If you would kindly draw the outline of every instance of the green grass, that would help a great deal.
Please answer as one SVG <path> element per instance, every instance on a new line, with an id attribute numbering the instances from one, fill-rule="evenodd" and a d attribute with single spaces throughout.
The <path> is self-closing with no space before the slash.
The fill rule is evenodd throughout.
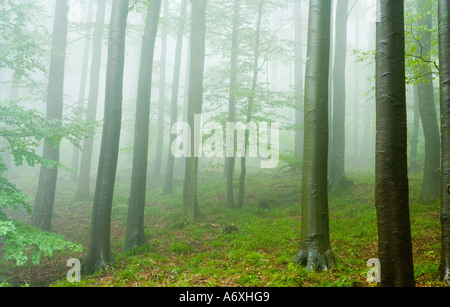
<path id="1" fill-rule="evenodd" d="M 311 272 L 302 267 L 292 264 L 298 250 L 301 218 L 300 180 L 294 175 L 270 171 L 266 174 L 249 174 L 246 189 L 245 207 L 239 210 L 226 208 L 226 180 L 218 176 L 201 179 L 198 192 L 201 216 L 196 222 L 188 223 L 181 216 L 182 185 L 178 183 L 174 195 L 161 195 L 157 181 L 149 183 L 149 202 L 145 210 L 147 245 L 131 253 L 121 253 L 126 223 L 127 184 L 120 182 L 113 208 L 112 244 L 115 261 L 113 265 L 105 271 L 91 276 L 84 276 L 80 284 L 70 284 L 63 278 L 53 282 L 51 286 L 201 286 L 210 287 L 214 286 L 329 287 L 376 286 L 367 282 L 367 260 L 377 256 L 377 237 L 373 174 L 364 171 L 348 173 L 348 177 L 353 183 L 348 190 L 329 195 L 330 223 L 330 236 L 332 248 L 336 261 L 336 268 L 325 272 Z M 439 263 L 439 204 L 423 206 L 416 197 L 420 188 L 420 176 L 411 176 L 411 224 L 414 249 L 415 275 L 419 286 L 443 286 L 435 280 Z M 72 235 L 87 244 L 86 225 L 79 225 L 78 232 Z M 262 209 L 257 205 L 262 201 L 268 203 L 271 209 Z M 85 209 L 79 209 L 78 214 L 86 213 Z M 74 212 L 67 220 L 74 220 Z M 61 213 L 57 219 L 64 219 Z"/>

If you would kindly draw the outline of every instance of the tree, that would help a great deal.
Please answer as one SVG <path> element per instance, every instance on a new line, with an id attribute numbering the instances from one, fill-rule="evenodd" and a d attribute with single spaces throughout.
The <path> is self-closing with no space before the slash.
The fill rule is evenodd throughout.
<path id="1" fill-rule="evenodd" d="M 302 130 L 304 116 L 303 111 L 304 78 L 303 65 L 303 33 L 302 10 L 302 0 L 294 0 L 295 31 L 295 67 L 294 71 L 295 75 L 295 95 L 296 105 L 297 109 L 295 113 L 296 128 L 295 133 L 294 153 L 299 157 L 303 154 L 303 128 Z"/>
<path id="2" fill-rule="evenodd" d="M 62 120 L 63 108 L 64 82 L 65 61 L 66 51 L 68 22 L 67 17 L 68 9 L 67 0 L 56 1 L 55 10 L 55 15 L 53 28 L 52 49 L 49 72 L 49 77 L 47 95 L 47 118 L 50 119 Z M 39 179 L 36 195 L 34 208 L 31 220 L 32 225 L 41 230 L 50 231 L 56 187 L 58 171 L 58 167 L 55 165 L 49 168 L 42 165 L 40 170 Z M 44 140 L 43 158 L 59 162 L 59 150 L 60 140 L 48 140 Z"/>
<path id="3" fill-rule="evenodd" d="M 179 86 L 180 80 L 181 60 L 181 56 L 183 44 L 183 38 L 184 30 L 186 22 L 187 8 L 187 0 L 182 0 L 177 35 L 177 42 L 175 54 L 175 59 L 173 79 L 172 89 L 171 106 L 171 123 L 170 127 L 176 124 L 178 116 L 178 106 Z M 171 145 L 175 139 L 175 135 L 171 134 L 169 145 L 169 151 L 167 160 L 167 164 L 164 188 L 164 194 L 172 194 L 173 177 L 175 158 L 171 150 Z"/>
<path id="4" fill-rule="evenodd" d="M 96 119 L 99 90 L 100 71 L 101 69 L 102 47 L 106 8 L 106 0 L 100 0 L 97 5 L 96 18 L 96 22 L 93 34 L 92 61 L 90 71 L 90 79 L 88 100 L 86 116 L 86 121 L 90 122 L 94 122 Z M 81 199 L 87 199 L 90 194 L 90 178 L 93 146 L 94 142 L 94 132 L 91 137 L 87 137 L 83 142 L 78 182 L 76 196 Z"/>
<path id="5" fill-rule="evenodd" d="M 134 147 L 131 185 L 127 221 L 127 229 L 124 250 L 131 250 L 141 245 L 145 244 L 144 221 L 144 212 L 146 197 L 147 172 L 149 140 L 149 126 L 150 106 L 154 50 L 156 39 L 160 12 L 161 4 L 161 0 L 152 0 L 148 6 L 145 29 L 141 49 L 141 56 L 136 107 Z"/>
<path id="6" fill-rule="evenodd" d="M 194 123 L 195 115 L 202 113 L 203 93 L 203 83 L 205 58 L 206 14 L 207 0 L 196 0 L 192 2 L 191 21 L 190 65 L 188 103 L 188 123 L 191 130 L 190 141 L 190 149 L 186 158 L 186 165 L 183 195 L 183 204 L 184 216 L 189 220 L 195 220 L 199 214 L 199 210 L 197 198 L 198 157 L 195 157 L 196 150 L 195 145 L 195 134 L 199 131 L 195 131 Z"/>
<path id="7" fill-rule="evenodd" d="M 347 46 L 347 31 L 349 0 L 341 0 L 337 1 L 335 35 L 335 45 L 333 77 L 333 97 L 332 101 L 333 111 L 332 129 L 333 133 L 331 142 L 330 159 L 330 164 L 329 187 L 331 191 L 337 189 L 343 189 L 347 186 L 347 181 L 345 173 L 345 125 L 346 119 L 345 115 L 346 107 L 346 68 Z"/>
<path id="8" fill-rule="evenodd" d="M 310 0 L 307 56 L 308 60 L 306 66 L 305 81 L 304 122 L 305 126 L 302 183 L 302 212 L 300 249 L 293 263 L 305 266 L 311 270 L 326 270 L 334 266 L 334 257 L 331 249 L 329 237 L 329 225 L 327 179 L 328 149 L 328 86 L 323 86 L 328 84 L 330 41 L 331 1 L 317 0 Z"/>
<path id="9" fill-rule="evenodd" d="M 411 235 L 410 229 L 407 160 L 407 136 L 405 70 L 404 1 L 393 1 L 381 0 L 377 25 L 376 80 L 376 121 L 377 125 L 376 146 L 376 177 L 375 198 L 377 215 L 378 235 L 378 255 L 381 265 L 381 286 L 415 286 L 413 267 Z"/>
<path id="10" fill-rule="evenodd" d="M 166 70 L 167 48 L 167 27 L 164 23 L 161 28 L 161 54 L 160 69 L 159 92 L 158 117 L 158 127 L 155 160 L 153 167 L 153 178 L 159 178 L 161 174 L 162 155 L 164 136 L 164 124 L 166 96 L 165 92 L 166 82 Z M 168 18 L 169 12 L 169 1 L 163 0 L 163 10 L 164 18 Z"/>
<path id="11" fill-rule="evenodd" d="M 80 85 L 79 89 L 78 102 L 74 112 L 79 121 L 82 121 L 83 115 L 85 98 L 86 88 L 86 83 L 88 72 L 88 65 L 90 50 L 91 32 L 91 28 L 93 9 L 93 0 L 90 0 L 88 5 L 87 20 L 88 25 L 86 25 L 84 44 L 83 57 L 81 67 L 81 74 Z M 78 147 L 74 147 L 72 153 L 72 160 L 71 167 L 73 171 L 70 177 L 70 181 L 77 182 L 80 151 Z"/>
<path id="12" fill-rule="evenodd" d="M 438 9 L 439 21 L 439 31 L 440 87 L 441 128 L 441 153 L 441 165 L 442 169 L 441 174 L 441 250 L 440 275 L 440 279 L 449 282 L 450 280 L 450 193 L 450 14 L 450 0 L 440 0 Z"/>
<path id="13" fill-rule="evenodd" d="M 439 126 L 436 112 L 434 95 L 432 70 L 432 65 L 428 60 L 421 63 L 420 68 L 422 79 L 417 85 L 418 89 L 418 94 L 419 110 L 424 134 L 425 144 L 425 156 L 421 198 L 424 203 L 434 203 L 439 197 L 440 159 L 440 143 Z M 427 12 L 431 12 L 430 7 L 430 2 L 426 0 L 421 0 L 416 3 L 418 12 L 420 12 L 421 18 L 417 21 L 419 30 L 417 34 L 419 47 L 418 52 L 419 56 L 429 60 L 432 44 L 432 36 L 430 31 L 432 28 L 432 14 Z"/>
<path id="14" fill-rule="evenodd" d="M 125 43 L 126 29 L 129 5 L 129 0 L 114 0 L 113 3 L 110 22 L 105 97 L 105 109 L 102 138 L 96 184 L 92 217 L 90 239 L 86 260 L 83 266 L 83 270 L 88 273 L 99 271 L 105 269 L 112 260 L 110 249 L 110 236 L 111 212 L 114 190 L 120 139 L 122 107 L 123 76 L 124 68 Z"/>
<path id="15" fill-rule="evenodd" d="M 240 15 L 240 7 L 241 5 L 240 0 L 234 0 L 233 18 L 232 41 L 230 61 L 230 74 L 228 112 L 228 122 L 233 123 L 236 121 L 236 116 L 237 86 L 238 88 L 237 79 L 237 71 L 239 48 L 239 41 Z M 235 163 L 235 158 L 234 155 L 231 157 L 226 157 L 225 169 L 225 173 L 227 180 L 227 206 L 232 209 L 235 205 L 234 203 L 233 182 Z"/>

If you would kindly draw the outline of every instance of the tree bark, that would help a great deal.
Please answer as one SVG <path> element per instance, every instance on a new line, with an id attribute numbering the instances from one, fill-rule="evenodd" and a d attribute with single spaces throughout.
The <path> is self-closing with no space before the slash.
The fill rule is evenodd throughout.
<path id="1" fill-rule="evenodd" d="M 330 191 L 338 189 L 345 189 L 347 185 L 347 181 L 345 171 L 345 126 L 346 118 L 345 114 L 346 108 L 346 69 L 347 47 L 347 34 L 348 12 L 349 0 L 339 0 L 337 3 L 336 13 L 335 40 L 335 56 L 333 74 L 333 115 L 332 126 L 333 134 L 331 143 L 329 185 Z"/>
<path id="2" fill-rule="evenodd" d="M 390 287 L 410 287 L 415 285 L 413 268 L 411 234 L 410 228 L 407 159 L 407 130 L 406 107 L 405 68 L 404 2 L 400 0 L 380 0 L 379 17 L 377 24 L 376 88 L 376 121 L 377 125 L 376 144 L 376 179 L 375 198 L 377 215 L 378 235 L 378 255 L 381 265 L 381 286 Z"/>
<path id="3" fill-rule="evenodd" d="M 90 82 L 86 117 L 86 121 L 95 121 L 97 116 L 97 108 L 99 92 L 99 86 L 102 55 L 102 47 L 106 8 L 106 0 L 99 0 L 97 6 L 96 19 L 96 23 L 93 35 L 93 44 L 92 59 L 90 73 Z M 87 199 L 90 195 L 90 178 L 92 159 L 94 140 L 94 136 L 85 138 L 83 142 L 81 159 L 80 164 L 80 171 L 78 181 L 76 197 L 79 199 Z"/>
<path id="4" fill-rule="evenodd" d="M 426 204 L 433 203 L 440 197 L 440 190 L 439 186 L 440 176 L 440 140 L 439 127 L 435 105 L 433 83 L 433 79 L 430 73 L 432 65 L 428 63 L 423 65 L 422 74 L 425 81 L 418 84 L 419 108 L 424 135 L 425 143 L 425 153 L 424 170 L 421 197 L 422 201 Z M 425 0 L 421 0 L 417 2 L 417 9 L 424 14 L 422 18 L 418 20 L 419 27 L 426 29 L 432 29 L 432 15 L 426 13 L 430 8 L 430 4 L 425 2 Z M 431 50 L 432 39 L 430 31 L 419 31 L 418 36 L 421 37 L 420 42 L 423 47 L 422 54 L 425 57 Z"/>
<path id="5" fill-rule="evenodd" d="M 195 114 L 201 114 L 202 110 L 203 96 L 203 85 L 205 58 L 206 14 L 207 0 L 197 0 L 192 2 L 191 21 L 190 66 L 188 102 L 188 123 L 191 129 L 190 149 L 190 154 L 186 159 L 186 165 L 183 196 L 183 206 L 184 216 L 189 220 L 195 220 L 200 214 L 199 209 L 197 195 L 198 158 L 195 155 L 194 141 L 196 132 L 194 128 L 194 122 Z"/>
<path id="6" fill-rule="evenodd" d="M 311 0 L 309 11 L 309 25 L 308 36 L 307 61 L 305 77 L 305 131 L 302 182 L 302 213 L 300 247 L 294 263 L 305 266 L 310 270 L 326 270 L 334 266 L 334 259 L 330 244 L 329 233 L 328 195 L 327 182 L 328 148 L 328 85 L 328 76 L 329 72 L 331 0 Z"/>
<path id="7" fill-rule="evenodd" d="M 122 108 L 123 80 L 125 48 L 125 40 L 127 20 L 129 5 L 129 0 L 114 0 L 111 15 L 109 33 L 108 55 L 106 79 L 105 100 L 105 109 L 102 139 L 93 208 L 90 239 L 86 261 L 83 268 L 88 274 L 105 269 L 112 260 L 112 256 L 110 250 L 110 237 L 111 215 L 120 139 Z"/>
<path id="8" fill-rule="evenodd" d="M 156 40 L 161 4 L 161 0 L 152 0 L 148 6 L 145 29 L 142 43 L 136 107 L 133 162 L 128 214 L 127 219 L 126 237 L 124 247 L 125 251 L 132 250 L 146 243 L 144 228 L 144 212 L 146 200 L 147 172 L 148 157 L 149 137 L 149 127 L 150 107 L 153 70 L 154 50 Z"/>
<path id="9" fill-rule="evenodd" d="M 440 274 L 440 279 L 450 283 L 450 189 L 450 18 L 449 14 L 450 10 L 450 0 L 439 0 L 439 42 L 440 74 L 440 97 L 441 119 L 441 149 L 442 153 L 441 158 L 441 165 L 442 169 L 441 174 L 441 249 Z"/>
<path id="10" fill-rule="evenodd" d="M 46 118 L 53 120 L 62 120 L 63 108 L 65 61 L 66 54 L 68 22 L 67 18 L 68 8 L 67 0 L 58 0 L 55 6 L 55 15 L 53 28 L 52 51 L 50 63 L 49 78 L 47 94 L 47 111 Z M 38 186 L 35 201 L 35 205 L 31 220 L 32 225 L 41 230 L 51 231 L 51 222 L 58 175 L 58 168 L 56 165 L 50 168 L 41 165 Z M 43 154 L 43 158 L 50 160 L 58 163 L 60 154 L 60 140 L 44 140 Z"/>
<path id="11" fill-rule="evenodd" d="M 187 0 L 183 0 L 182 3 L 177 35 L 177 42 L 175 54 L 175 59 L 173 81 L 172 87 L 171 108 L 171 123 L 170 127 L 176 124 L 178 116 L 178 103 L 179 89 L 180 79 L 181 61 L 183 41 L 183 35 L 186 22 L 187 6 Z M 174 170 L 175 158 L 172 153 L 171 149 L 171 145 L 176 138 L 176 134 L 171 134 L 170 138 L 169 147 L 169 151 L 167 161 L 167 165 L 165 177 L 164 194 L 172 194 L 173 184 L 173 176 Z"/>

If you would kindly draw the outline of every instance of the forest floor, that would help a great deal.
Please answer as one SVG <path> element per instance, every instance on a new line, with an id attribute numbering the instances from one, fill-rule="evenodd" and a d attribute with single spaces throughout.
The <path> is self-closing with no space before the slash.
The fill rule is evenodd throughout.
<path id="1" fill-rule="evenodd" d="M 126 179 L 118 179 L 112 212 L 111 241 L 114 263 L 106 270 L 90 276 L 83 276 L 80 283 L 69 283 L 66 278 L 67 269 L 66 263 L 69 258 L 83 259 L 87 250 L 92 209 L 92 201 L 74 201 L 74 186 L 62 183 L 58 191 L 53 220 L 53 231 L 62 234 L 69 240 L 84 245 L 83 254 L 60 253 L 36 266 L 16 267 L 7 263 L 0 263 L 0 274 L 11 286 L 22 286 L 65 287 L 69 286 L 90 287 L 106 286 L 121 287 L 129 286 L 152 287 L 299 287 L 373 287 L 377 284 L 367 282 L 368 260 L 377 256 L 377 244 L 376 215 L 374 203 L 374 176 L 366 171 L 348 172 L 348 177 L 353 183 L 347 191 L 329 195 L 331 247 L 336 259 L 336 267 L 326 272 L 311 272 L 302 267 L 294 265 L 293 260 L 298 250 L 301 217 L 299 176 L 293 173 L 271 172 L 263 175 L 249 174 L 246 186 L 245 208 L 239 210 L 226 208 L 226 181 L 215 174 L 201 178 L 198 191 L 201 216 L 196 222 L 188 223 L 181 218 L 182 181 L 176 181 L 174 195 L 161 195 L 161 188 L 156 180 L 149 182 L 149 201 L 145 211 L 147 245 L 132 253 L 122 253 L 126 226 L 127 204 L 129 187 Z M 420 174 L 411 176 L 411 223 L 416 284 L 420 287 L 437 287 L 446 285 L 436 280 L 439 265 L 440 241 L 439 203 L 424 206 L 418 201 L 421 178 Z"/>

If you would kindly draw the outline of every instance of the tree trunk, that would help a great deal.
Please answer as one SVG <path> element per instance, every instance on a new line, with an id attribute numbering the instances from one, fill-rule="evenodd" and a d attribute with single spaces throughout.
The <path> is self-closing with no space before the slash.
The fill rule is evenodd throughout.
<path id="1" fill-rule="evenodd" d="M 205 44 L 206 12 L 207 0 L 197 0 L 192 3 L 191 21 L 190 66 L 188 104 L 188 123 L 191 129 L 190 149 L 190 154 L 186 159 L 186 166 L 183 195 L 183 204 L 184 216 L 189 220 L 194 220 L 200 215 L 197 196 L 198 159 L 194 153 L 196 152 L 194 139 L 197 132 L 194 128 L 194 122 L 195 114 L 201 114 L 202 110 L 203 94 L 203 85 L 205 54 Z"/>
<path id="2" fill-rule="evenodd" d="M 88 8 L 87 17 L 86 23 L 87 21 L 85 36 L 83 56 L 82 62 L 81 77 L 79 90 L 78 103 L 75 109 L 75 115 L 80 123 L 83 119 L 84 107 L 85 96 L 86 90 L 86 84 L 88 69 L 88 65 L 90 49 L 90 40 L 91 28 L 93 9 L 93 0 L 90 0 Z M 71 164 L 72 172 L 70 176 L 70 181 L 73 183 L 77 182 L 78 175 L 79 161 L 80 152 L 79 148 L 74 146 L 72 153 L 72 160 Z"/>
<path id="3" fill-rule="evenodd" d="M 54 24 L 53 28 L 52 49 L 47 96 L 47 118 L 53 120 L 62 120 L 63 108 L 65 61 L 66 53 L 68 22 L 67 17 L 68 7 L 67 0 L 61 0 L 56 2 Z M 40 230 L 51 231 L 51 223 L 57 180 L 58 168 L 55 164 L 52 168 L 41 166 L 37 191 L 35 201 L 35 205 L 32 216 L 31 224 Z M 59 148 L 60 144 L 60 140 L 44 140 L 43 154 L 43 158 L 51 160 L 58 163 L 60 153 Z"/>
<path id="4" fill-rule="evenodd" d="M 295 66 L 294 70 L 295 78 L 295 105 L 297 106 L 298 110 L 295 111 L 295 122 L 296 126 L 295 133 L 294 153 L 298 159 L 303 153 L 303 121 L 304 117 L 303 112 L 303 86 L 304 82 L 303 61 L 303 42 L 302 1 L 304 0 L 295 0 L 294 3 L 295 29 Z"/>
<path id="5" fill-rule="evenodd" d="M 303 105 L 304 85 L 303 56 L 303 36 L 302 7 L 302 0 L 295 0 L 294 3 L 295 29 L 295 62 L 294 67 L 295 81 L 295 105 L 299 109 L 295 111 L 295 117 L 296 127 L 295 134 L 294 153 L 297 158 L 301 157 L 303 153 L 304 133 L 303 129 L 304 119 Z"/>
<path id="6" fill-rule="evenodd" d="M 235 123 L 236 119 L 236 93 L 238 86 L 237 80 L 238 66 L 239 41 L 240 15 L 240 0 L 235 0 L 234 3 L 233 28 L 232 33 L 232 44 L 230 64 L 230 82 L 228 114 L 228 122 Z M 227 180 L 227 207 L 232 208 L 235 206 L 234 199 L 233 185 L 233 181 L 235 165 L 235 155 L 230 157 L 226 157 L 225 169 L 225 173 Z M 233 142 L 234 144 L 234 137 Z"/>
<path id="7" fill-rule="evenodd" d="M 331 0 L 310 0 L 307 58 L 305 81 L 305 135 L 302 183 L 302 212 L 300 249 L 293 263 L 305 266 L 310 270 L 326 270 L 334 266 L 334 259 L 331 249 L 329 235 L 328 195 L 327 182 L 328 146 L 328 87 L 323 85 L 328 85 L 330 41 Z"/>
<path id="8" fill-rule="evenodd" d="M 129 0 L 114 0 L 111 15 L 109 33 L 108 55 L 106 79 L 105 100 L 105 111 L 103 125 L 103 130 L 93 209 L 92 218 L 90 240 L 87 257 L 84 266 L 85 272 L 90 273 L 105 269 L 112 260 L 112 256 L 110 250 L 110 237 L 111 215 L 120 139 L 122 107 L 123 81 L 125 46 L 125 40 L 127 20 L 129 5 Z"/>
<path id="9" fill-rule="evenodd" d="M 439 35 L 440 79 L 440 89 L 441 125 L 441 140 L 442 138 L 441 149 L 442 153 L 441 158 L 441 164 L 442 168 L 441 175 L 441 251 L 440 274 L 440 278 L 448 283 L 450 282 L 450 18 L 449 14 L 450 8 L 450 0 L 439 0 Z"/>
<path id="10" fill-rule="evenodd" d="M 106 0 L 99 0 L 97 6 L 96 19 L 96 23 L 93 35 L 93 44 L 92 59 L 90 73 L 90 80 L 88 102 L 86 117 L 86 121 L 95 121 L 97 116 L 97 108 L 99 92 L 99 85 L 102 56 L 102 47 L 106 8 Z M 94 137 L 95 136 L 84 138 L 80 166 L 80 170 L 76 195 L 78 199 L 87 199 L 90 195 L 90 178 L 92 159 L 94 141 Z"/>
<path id="11" fill-rule="evenodd" d="M 376 181 L 375 196 L 378 230 L 378 254 L 381 265 L 381 286 L 393 287 L 414 286 L 411 235 L 410 231 L 407 159 L 407 130 L 406 107 L 405 68 L 404 2 L 399 0 L 393 1 L 381 0 L 377 25 L 376 88 L 377 139 L 376 146 Z"/>
<path id="12" fill-rule="evenodd" d="M 256 26 L 255 41 L 255 51 L 254 49 L 255 56 L 253 66 L 253 71 L 252 86 L 250 94 L 248 101 L 246 112 L 246 123 L 250 123 L 252 119 L 253 107 L 258 79 L 259 67 L 260 46 L 261 26 L 262 19 L 263 15 L 263 7 L 265 3 L 265 0 L 259 0 L 258 5 L 258 17 Z M 238 208 L 243 208 L 245 189 L 245 182 L 247 169 L 246 166 L 246 156 L 248 151 L 249 141 L 249 132 L 247 129 L 245 132 L 245 153 L 243 157 L 241 157 L 241 172 L 239 180 L 239 187 L 237 203 Z"/>
<path id="13" fill-rule="evenodd" d="M 335 56 L 333 74 L 333 115 L 332 126 L 333 134 L 331 143 L 330 162 L 329 187 L 331 191 L 338 189 L 345 189 L 347 185 L 347 181 L 345 173 L 345 124 L 346 120 L 345 116 L 346 106 L 346 68 L 347 46 L 347 34 L 348 10 L 349 0 L 339 0 L 337 3 L 336 13 L 335 50 Z"/>
<path id="14" fill-rule="evenodd" d="M 434 96 L 433 81 L 432 75 L 430 74 L 431 68 L 431 64 L 424 64 L 422 71 L 425 81 L 418 84 L 419 104 L 419 108 L 425 141 L 425 153 L 424 170 L 421 197 L 422 201 L 426 204 L 435 202 L 440 196 L 439 182 L 440 180 L 440 139 L 439 126 L 436 112 Z M 432 15 L 424 13 L 430 10 L 430 4 L 425 2 L 425 0 L 420 0 L 417 4 L 417 8 L 420 12 L 424 12 L 423 18 L 419 19 L 418 24 L 420 28 L 432 29 Z M 422 54 L 425 57 L 431 50 L 432 39 L 430 31 L 425 31 L 417 34 L 421 37 L 420 42 L 423 47 Z"/>
<path id="15" fill-rule="evenodd" d="M 161 0 L 154 0 L 148 5 L 146 25 L 145 27 L 141 50 L 141 57 L 139 74 L 135 121 L 134 150 L 129 205 L 127 220 L 126 237 L 124 247 L 125 251 L 132 250 L 146 243 L 144 229 L 144 212 L 146 200 L 147 172 L 148 157 L 149 137 L 149 127 L 150 107 L 153 69 L 154 51 L 158 27 L 161 4 Z"/>
<path id="16" fill-rule="evenodd" d="M 417 157 L 417 151 L 419 140 L 419 136 L 420 116 L 419 107 L 418 94 L 418 90 L 417 86 L 413 86 L 414 95 L 414 108 L 413 129 L 411 139 L 411 148 L 410 157 L 412 161 L 413 165 L 414 164 Z"/>
<path id="17" fill-rule="evenodd" d="M 187 0 L 183 0 L 181 10 L 179 23 L 177 37 L 177 42 L 175 54 L 175 59 L 173 81 L 172 87 L 171 108 L 171 123 L 170 127 L 176 124 L 178 117 L 178 102 L 179 90 L 180 78 L 181 62 L 183 39 L 183 35 L 186 22 L 187 6 Z M 173 182 L 173 176 L 174 170 L 175 158 L 171 150 L 171 146 L 174 141 L 176 137 L 175 133 L 170 135 L 169 149 L 166 172 L 165 177 L 164 194 L 172 194 Z"/>
<path id="18" fill-rule="evenodd" d="M 161 31 L 162 29 L 161 38 L 162 43 L 161 52 L 160 70 L 159 93 L 158 118 L 158 128 L 156 150 L 155 160 L 153 168 L 153 178 L 160 178 L 161 172 L 162 154 L 164 138 L 164 125 L 165 109 L 166 97 L 165 93 L 166 79 L 166 69 L 167 47 L 167 26 L 162 24 Z M 163 0 L 164 6 L 163 4 L 164 18 L 168 18 L 168 6 L 169 4 L 168 0 Z"/>

